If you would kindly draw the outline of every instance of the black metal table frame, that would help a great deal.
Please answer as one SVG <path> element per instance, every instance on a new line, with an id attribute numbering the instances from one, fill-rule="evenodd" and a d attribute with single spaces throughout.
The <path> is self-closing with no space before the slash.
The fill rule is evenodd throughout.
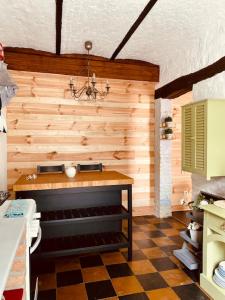
<path id="1" fill-rule="evenodd" d="M 132 260 L 132 184 L 127 184 L 125 185 L 109 185 L 90 187 L 81 187 L 57 189 L 22 191 L 16 192 L 16 199 L 32 198 L 37 201 L 37 211 L 50 211 L 55 209 L 58 210 L 68 208 L 83 208 L 82 200 L 84 204 L 84 207 L 90 205 L 94 208 L 92 201 L 96 202 L 96 206 L 106 205 L 104 206 L 113 205 L 122 205 L 122 191 L 127 191 L 127 215 L 123 215 L 97 216 L 90 218 L 81 218 L 69 220 L 59 220 L 62 226 L 58 225 L 59 231 L 55 232 L 53 223 L 57 223 L 57 221 L 53 222 L 40 222 L 43 230 L 43 235 L 49 238 L 60 233 L 60 229 L 62 234 L 66 232 L 66 235 L 72 228 L 74 231 L 74 227 L 68 227 L 71 223 L 83 225 L 83 232 L 82 230 L 82 226 L 78 226 L 81 234 L 86 234 L 86 231 L 91 230 L 95 226 L 94 230 L 98 230 L 99 226 L 97 221 L 103 221 L 107 229 L 107 226 L 112 227 L 112 231 L 115 231 L 115 228 L 119 226 L 120 221 L 122 225 L 122 219 L 127 219 L 128 221 L 127 236 L 128 260 Z M 104 245 L 104 247 L 89 247 L 85 252 L 84 248 L 76 250 L 76 254 L 91 252 L 96 250 L 101 251 L 115 249 L 115 245 L 111 247 L 108 245 Z M 58 255 L 70 254 L 65 251 L 58 252 Z M 90 223 L 89 225 L 85 225 L 86 221 Z"/>

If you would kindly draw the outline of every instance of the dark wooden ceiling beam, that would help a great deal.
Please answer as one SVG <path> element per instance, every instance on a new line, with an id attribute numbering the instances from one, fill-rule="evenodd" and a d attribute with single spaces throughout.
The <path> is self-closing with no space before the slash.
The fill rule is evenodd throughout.
<path id="1" fill-rule="evenodd" d="M 112 55 L 110 59 L 112 60 L 116 58 L 126 44 L 133 34 L 135 32 L 142 22 L 147 15 L 156 3 L 159 0 L 150 0 L 141 13 L 137 19 L 131 27 L 121 42 Z"/>
<path id="2" fill-rule="evenodd" d="M 61 36 L 62 20 L 62 14 L 63 4 L 63 0 L 55 0 L 56 2 L 56 54 L 59 55 L 60 55 L 61 49 Z"/>
<path id="3" fill-rule="evenodd" d="M 81 74 L 81 70 L 87 65 L 87 55 L 74 54 L 66 55 L 58 55 L 47 52 L 23 48 L 5 47 L 5 61 L 8 65 L 8 69 L 15 70 L 47 73 L 62 74 L 76 76 L 82 75 L 85 76 L 88 74 Z M 92 70 L 96 73 L 96 76 L 101 78 L 135 80 L 155 82 L 159 82 L 159 66 L 147 62 L 134 60 L 126 60 L 120 59 L 111 61 L 103 57 L 91 56 L 90 58 Z"/>
<path id="4" fill-rule="evenodd" d="M 203 80 L 205 80 L 216 75 L 217 74 L 222 72 L 225 71 L 225 56 L 220 59 L 214 63 L 202 69 L 192 73 L 180 77 L 167 84 L 160 88 L 155 91 L 155 99 L 163 98 L 167 99 L 171 99 L 176 98 L 192 90 L 193 84 L 195 84 Z"/>

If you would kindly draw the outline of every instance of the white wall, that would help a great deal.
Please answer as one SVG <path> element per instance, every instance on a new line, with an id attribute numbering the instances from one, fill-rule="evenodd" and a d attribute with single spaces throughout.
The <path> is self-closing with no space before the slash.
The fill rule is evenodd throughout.
<path id="1" fill-rule="evenodd" d="M 167 63 L 161 64 L 161 69 L 160 86 L 175 79 L 183 75 L 196 71 L 209 65 L 216 61 L 225 55 L 225 20 L 223 11 L 225 10 L 225 3 L 223 0 L 223 10 L 217 10 L 213 12 L 205 25 L 205 31 L 200 23 L 201 30 L 197 29 L 199 33 L 198 39 L 189 39 L 189 34 L 184 32 L 184 38 L 186 39 L 182 44 L 182 40 L 178 46 L 177 44 L 177 49 L 174 49 L 174 54 L 169 53 Z M 193 86 L 193 100 L 196 101 L 209 98 L 221 99 L 225 99 L 225 71 L 219 74 L 201 82 Z M 225 196 L 225 177 L 213 178 L 208 181 L 203 177 L 199 175 L 193 174 L 192 177 L 193 199 L 202 190 L 218 194 Z"/>
<path id="2" fill-rule="evenodd" d="M 171 167 L 172 163 L 171 156 L 171 152 L 172 140 L 161 140 L 162 130 L 161 125 L 167 115 L 171 115 L 171 101 L 167 99 L 157 99 L 155 107 L 155 126 L 156 130 L 155 135 L 155 214 L 157 217 L 164 218 L 171 216 L 171 205 L 172 183 L 172 171 Z"/>

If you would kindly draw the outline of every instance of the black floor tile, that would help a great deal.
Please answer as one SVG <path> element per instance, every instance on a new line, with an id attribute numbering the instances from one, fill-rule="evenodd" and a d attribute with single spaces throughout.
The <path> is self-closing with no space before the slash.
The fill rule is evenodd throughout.
<path id="1" fill-rule="evenodd" d="M 176 245 L 172 245 L 164 246 L 160 247 L 161 249 L 162 250 L 169 256 L 173 255 L 173 250 L 176 250 L 180 248 L 177 244 Z"/>
<path id="2" fill-rule="evenodd" d="M 88 297 L 89 300 L 104 299 L 104 298 L 116 296 L 115 290 L 114 289 L 110 280 L 104 280 L 106 281 L 102 281 L 87 283 L 85 284 Z"/>
<path id="3" fill-rule="evenodd" d="M 140 250 L 134 250 L 132 253 L 132 259 L 133 261 L 146 259 L 146 257 L 142 251 Z M 128 260 L 128 252 L 126 251 L 127 252 L 122 252 L 123 256 L 127 259 L 125 260 Z"/>
<path id="4" fill-rule="evenodd" d="M 159 230 L 155 230 L 153 231 L 146 232 L 146 235 L 149 235 L 149 237 L 154 238 L 163 237 L 167 236 Z"/>
<path id="5" fill-rule="evenodd" d="M 38 300 L 56 300 L 56 290 L 54 289 L 51 290 L 41 291 L 38 292 Z"/>
<path id="6" fill-rule="evenodd" d="M 159 272 L 162 271 L 174 269 L 178 268 L 177 267 L 177 265 L 172 262 L 168 257 L 161 257 L 163 258 L 150 259 L 150 260 L 153 265 Z"/>
<path id="7" fill-rule="evenodd" d="M 101 259 L 100 255 L 91 255 L 89 256 L 81 257 L 80 259 L 80 263 L 82 268 L 92 267 L 99 266 L 103 265 L 102 259 Z"/>
<path id="8" fill-rule="evenodd" d="M 154 225 L 156 226 L 156 227 L 160 229 L 168 229 L 173 227 L 168 223 L 158 223 Z"/>
<path id="9" fill-rule="evenodd" d="M 73 270 L 71 271 L 61 272 L 56 274 L 57 283 L 57 287 L 60 287 L 82 283 L 83 281 L 81 270 Z"/>
<path id="10" fill-rule="evenodd" d="M 119 297 L 119 300 L 149 300 L 149 299 L 145 293 L 136 293 L 138 294 L 134 294 L 122 296 Z"/>
<path id="11" fill-rule="evenodd" d="M 163 288 L 168 287 L 168 285 L 159 273 L 148 273 L 150 274 L 138 275 L 137 277 L 142 286 L 146 291 L 151 290 Z"/>
<path id="12" fill-rule="evenodd" d="M 178 286 L 173 288 L 177 295 L 183 300 L 209 300 L 209 299 L 201 290 L 196 284 L 192 284 L 188 285 Z"/>
<path id="13" fill-rule="evenodd" d="M 121 277 L 126 276 L 133 275 L 133 273 L 128 264 L 126 263 L 121 263 L 123 264 L 119 264 L 107 265 L 106 267 L 109 274 L 111 278 Z"/>
<path id="14" fill-rule="evenodd" d="M 157 247 L 155 243 L 150 239 L 145 239 L 147 240 L 136 240 L 135 243 L 140 249 L 155 247 Z"/>
<path id="15" fill-rule="evenodd" d="M 55 263 L 52 261 L 31 261 L 31 274 L 35 276 L 36 275 L 51 273 L 54 273 L 55 271 Z"/>
<path id="16" fill-rule="evenodd" d="M 185 267 L 184 266 L 183 271 L 195 282 L 199 282 L 200 280 L 200 271 L 198 270 L 190 270 Z"/>

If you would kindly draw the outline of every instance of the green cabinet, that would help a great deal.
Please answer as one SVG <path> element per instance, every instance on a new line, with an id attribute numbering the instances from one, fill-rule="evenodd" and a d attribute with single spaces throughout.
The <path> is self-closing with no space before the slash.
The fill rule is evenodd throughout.
<path id="1" fill-rule="evenodd" d="M 202 175 L 207 177 L 207 179 L 214 176 L 225 176 L 225 100 L 208 99 L 188 104 L 182 107 L 182 170 Z"/>
<path id="2" fill-rule="evenodd" d="M 225 222 L 225 216 L 224 209 L 213 204 L 211 205 L 205 205 L 201 207 L 204 211 L 203 241 L 203 268 L 202 272 L 200 276 L 200 284 L 201 288 L 207 292 L 214 300 L 220 300 L 225 299 L 225 289 L 220 287 L 213 281 L 213 277 L 214 271 L 220 262 L 225 260 L 225 232 L 221 227 L 223 227 Z"/>

